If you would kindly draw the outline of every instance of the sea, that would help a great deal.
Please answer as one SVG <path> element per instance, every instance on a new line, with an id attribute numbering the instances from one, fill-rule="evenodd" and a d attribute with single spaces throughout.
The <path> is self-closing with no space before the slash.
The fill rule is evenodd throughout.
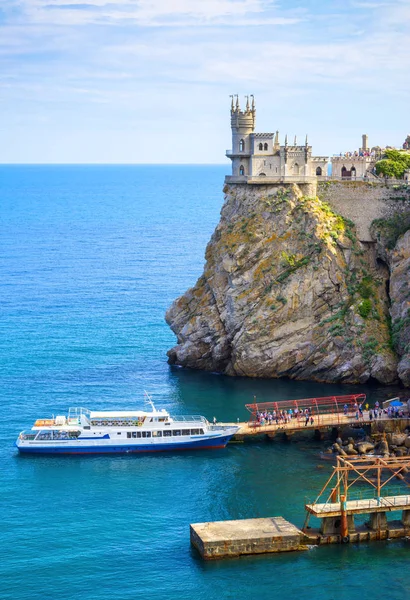
<path id="1" fill-rule="evenodd" d="M 199 414 L 225 421 L 247 420 L 246 404 L 255 398 L 264 401 L 365 392 L 371 402 L 389 398 L 396 390 L 381 387 L 329 385 L 306 382 L 236 378 L 168 366 L 166 353 L 175 343 L 175 336 L 164 321 L 165 311 L 175 299 L 193 285 L 203 270 L 205 247 L 219 219 L 226 166 L 15 166 L 0 166 L 0 394 L 1 398 L 0 469 L 1 524 L 0 531 L 0 600 L 205 600 L 250 599 L 340 600 L 346 598 L 403 600 L 410 591 L 409 544 L 407 540 L 312 548 L 306 552 L 236 558 L 204 563 L 190 546 L 189 524 L 213 520 L 281 516 L 301 527 L 304 521 L 304 503 L 314 498 L 331 471 L 332 465 L 319 457 L 325 444 L 309 437 L 233 444 L 222 450 L 153 455 L 38 457 L 18 456 L 14 443 L 20 431 L 31 427 L 35 419 L 66 413 L 70 405 L 96 409 L 142 409 L 144 390 L 149 392 L 158 408 L 165 408 L 173 414 Z"/>

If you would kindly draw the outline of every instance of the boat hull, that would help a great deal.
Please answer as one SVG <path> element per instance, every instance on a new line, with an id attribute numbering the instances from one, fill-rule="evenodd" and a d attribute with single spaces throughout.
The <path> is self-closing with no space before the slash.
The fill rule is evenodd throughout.
<path id="1" fill-rule="evenodd" d="M 68 454 L 72 455 L 87 454 L 124 454 L 184 451 L 195 450 L 218 449 L 225 447 L 234 434 L 233 434 L 198 440 L 193 440 L 185 442 L 180 442 L 137 444 L 100 444 L 96 443 L 92 444 L 82 443 L 80 439 L 75 445 L 69 441 L 66 445 L 51 446 L 51 444 L 21 443 L 16 443 L 17 448 L 21 454 L 28 454 L 57 455 Z"/>

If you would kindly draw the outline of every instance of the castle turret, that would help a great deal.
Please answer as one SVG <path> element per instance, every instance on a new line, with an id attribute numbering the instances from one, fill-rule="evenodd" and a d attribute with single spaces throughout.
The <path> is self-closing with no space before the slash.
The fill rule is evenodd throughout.
<path id="1" fill-rule="evenodd" d="M 250 160 L 251 144 L 250 135 L 254 132 L 255 126 L 255 119 L 256 113 L 254 99 L 253 95 L 246 97 L 246 106 L 244 111 L 241 110 L 238 95 L 231 96 L 231 119 L 232 141 L 232 150 L 226 152 L 227 156 L 232 159 L 232 175 L 237 176 L 247 176 L 251 175 L 250 170 Z M 250 104 L 249 98 L 252 99 Z"/>
<path id="2" fill-rule="evenodd" d="M 368 152 L 369 150 L 368 140 L 368 136 L 367 134 L 363 134 L 362 137 L 362 146 L 360 149 L 361 152 Z"/>

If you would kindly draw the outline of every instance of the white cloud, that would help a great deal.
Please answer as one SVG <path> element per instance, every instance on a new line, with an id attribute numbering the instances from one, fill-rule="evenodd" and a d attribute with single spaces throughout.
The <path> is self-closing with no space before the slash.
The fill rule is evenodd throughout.
<path id="1" fill-rule="evenodd" d="M 219 24 L 232 25 L 292 25 L 299 22 L 299 18 L 285 16 L 277 14 L 276 2 L 267 0 L 124 0 L 110 1 L 104 0 L 19 0 L 19 6 L 24 18 L 36 23 L 50 23 L 64 25 L 76 25 L 96 23 L 123 23 L 129 25 L 133 23 L 143 27 L 162 27 L 205 26 Z M 263 15 L 263 20 L 257 17 Z"/>
<path id="2" fill-rule="evenodd" d="M 79 137 L 92 123 L 95 131 L 118 127 L 118 137 L 129 135 L 128 125 L 133 122 L 141 137 L 136 147 L 142 148 L 152 127 L 166 135 L 188 135 L 194 148 L 195 128 L 201 128 L 204 139 L 212 134 L 212 124 L 221 123 L 229 137 L 229 120 L 225 122 L 225 108 L 220 104 L 231 92 L 256 93 L 258 116 L 271 109 L 275 127 L 285 117 L 297 131 L 299 120 L 311 132 L 308 122 L 320 115 L 321 122 L 334 113 L 341 118 L 336 124 L 341 134 L 357 119 L 369 120 L 375 127 L 387 122 L 380 110 L 388 95 L 390 117 L 404 122 L 400 101 L 410 92 L 410 58 L 405 25 L 409 19 L 410 3 L 397 1 L 389 5 L 385 2 L 352 0 L 367 7 L 334 4 L 338 9 L 337 17 L 325 11 L 313 14 L 293 8 L 297 0 L 281 0 L 281 4 L 264 0 L 154 0 L 127 1 L 86 0 L 80 5 L 80 0 L 19 0 L 20 11 L 10 11 L 0 25 L 1 107 L 12 139 L 22 136 L 22 145 L 37 121 L 48 119 L 51 131 L 56 127 L 69 133 L 69 122 L 79 127 Z M 25 124 L 24 132 L 11 133 L 14 120 Z M 208 147 L 215 151 L 215 141 L 211 140 Z M 196 160 L 190 153 L 185 160 Z"/>

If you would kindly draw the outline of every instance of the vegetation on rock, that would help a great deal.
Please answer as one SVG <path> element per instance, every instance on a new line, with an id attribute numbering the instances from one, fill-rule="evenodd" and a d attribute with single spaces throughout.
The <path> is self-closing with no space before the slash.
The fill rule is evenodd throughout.
<path id="1" fill-rule="evenodd" d="M 382 175 L 389 178 L 398 179 L 402 179 L 406 170 L 410 169 L 410 153 L 404 150 L 388 149 L 384 152 L 386 157 L 376 163 L 376 171 L 377 175 Z"/>

